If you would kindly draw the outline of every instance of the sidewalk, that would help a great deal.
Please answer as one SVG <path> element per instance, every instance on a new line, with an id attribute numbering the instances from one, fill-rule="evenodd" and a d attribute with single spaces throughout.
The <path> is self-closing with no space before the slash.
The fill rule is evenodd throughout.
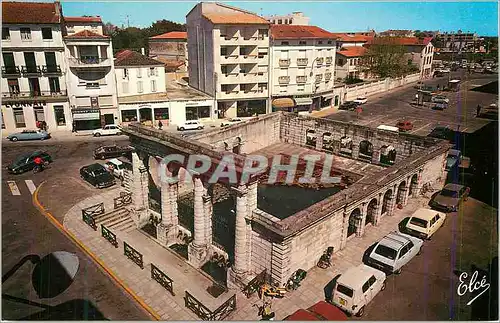
<path id="1" fill-rule="evenodd" d="M 126 233 L 117 231 L 118 249 L 101 237 L 100 226 L 96 232 L 81 220 L 81 209 L 104 201 L 106 213 L 113 209 L 113 198 L 119 195 L 120 187 L 83 200 L 72 207 L 65 215 L 63 224 L 65 228 L 72 233 L 102 261 L 131 289 L 161 316 L 163 320 L 200 320 L 194 313 L 185 307 L 184 297 L 186 290 L 213 311 L 235 293 L 237 300 L 236 310 L 228 316 L 226 320 L 259 320 L 257 310 L 252 304 L 262 304 L 255 293 L 249 300 L 238 290 L 230 290 L 215 299 L 206 292 L 206 288 L 212 285 L 212 281 L 192 267 L 172 251 L 165 248 L 148 237 L 146 233 L 136 230 Z M 344 250 L 334 254 L 332 267 L 325 270 L 317 268 L 310 269 L 299 290 L 288 293 L 283 299 L 274 299 L 272 307 L 278 319 L 282 319 L 300 308 L 306 308 L 325 298 L 324 289 L 330 280 L 350 267 L 360 264 L 363 254 L 368 247 L 392 230 L 397 230 L 398 222 L 426 203 L 426 198 L 410 198 L 408 204 L 403 210 L 395 209 L 394 216 L 382 218 L 379 227 L 367 227 L 363 237 L 350 239 Z M 175 296 L 173 296 L 159 284 L 150 277 L 151 262 L 173 280 Z M 144 268 L 143 271 L 123 254 L 123 240 L 143 254 Z"/>

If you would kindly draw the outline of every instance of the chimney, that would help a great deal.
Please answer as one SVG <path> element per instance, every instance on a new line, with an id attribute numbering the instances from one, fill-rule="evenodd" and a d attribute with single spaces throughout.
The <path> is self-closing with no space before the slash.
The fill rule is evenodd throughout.
<path id="1" fill-rule="evenodd" d="M 63 16 L 62 13 L 62 8 L 59 1 L 57 0 L 54 3 L 55 11 L 55 15 L 60 18 Z"/>
<path id="2" fill-rule="evenodd" d="M 145 55 L 145 49 L 143 48 L 141 48 L 141 54 L 144 55 Z"/>

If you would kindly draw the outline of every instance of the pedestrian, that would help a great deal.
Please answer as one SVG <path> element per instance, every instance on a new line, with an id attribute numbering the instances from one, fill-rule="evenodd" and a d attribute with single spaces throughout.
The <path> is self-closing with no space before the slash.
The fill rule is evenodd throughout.
<path id="1" fill-rule="evenodd" d="M 36 125 L 37 129 L 41 129 L 41 122 L 40 121 L 36 121 Z"/>
<path id="2" fill-rule="evenodd" d="M 47 123 L 44 121 L 42 121 L 41 124 L 42 129 L 45 131 L 47 131 Z"/>
<path id="3" fill-rule="evenodd" d="M 479 117 L 480 116 L 480 112 L 482 108 L 481 105 L 478 104 L 476 108 L 476 117 Z"/>
<path id="4" fill-rule="evenodd" d="M 76 121 L 73 121 L 72 126 L 72 132 L 77 133 L 76 125 Z"/>
<path id="5" fill-rule="evenodd" d="M 158 122 L 158 126 L 159 130 L 162 130 L 163 125 L 160 119 Z"/>

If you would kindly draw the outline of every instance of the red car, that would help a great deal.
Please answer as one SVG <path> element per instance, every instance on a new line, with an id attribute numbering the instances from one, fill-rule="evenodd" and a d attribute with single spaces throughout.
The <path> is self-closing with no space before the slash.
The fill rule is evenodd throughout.
<path id="1" fill-rule="evenodd" d="M 319 301 L 319 302 L 310 307 L 306 310 L 304 309 L 300 309 L 295 312 L 284 319 L 288 321 L 344 321 L 348 320 L 347 315 L 341 310 L 335 306 L 331 304 L 324 301 Z"/>
<path id="2" fill-rule="evenodd" d="M 403 132 L 410 131 L 413 129 L 413 124 L 409 121 L 405 120 L 403 121 L 399 121 L 396 126 L 398 127 L 399 131 Z"/>

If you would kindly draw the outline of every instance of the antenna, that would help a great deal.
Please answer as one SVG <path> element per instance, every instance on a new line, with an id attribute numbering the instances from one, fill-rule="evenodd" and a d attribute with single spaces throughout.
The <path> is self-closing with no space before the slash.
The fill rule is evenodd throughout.
<path id="1" fill-rule="evenodd" d="M 130 28 L 129 15 L 125 16 L 127 17 L 127 27 Z"/>

